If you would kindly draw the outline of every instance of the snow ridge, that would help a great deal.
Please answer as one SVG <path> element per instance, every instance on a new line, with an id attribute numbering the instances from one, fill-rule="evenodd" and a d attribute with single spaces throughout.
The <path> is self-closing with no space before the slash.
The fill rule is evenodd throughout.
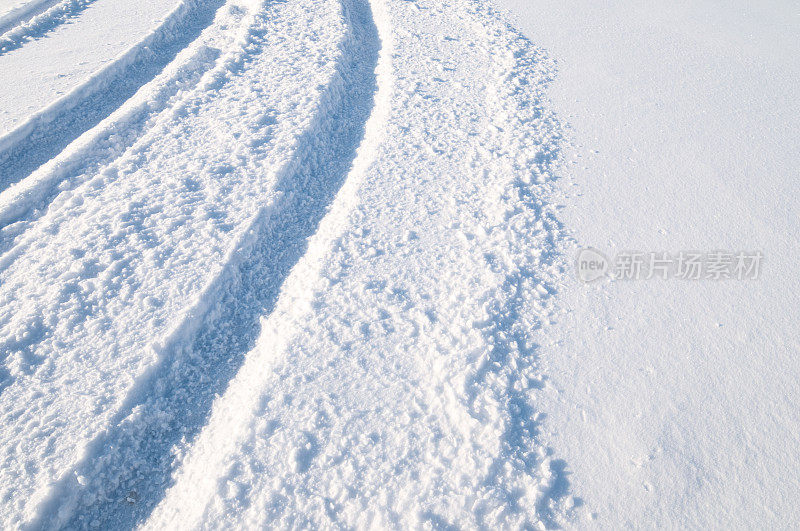
<path id="1" fill-rule="evenodd" d="M 165 19 L 143 39 L 123 53 L 115 60 L 69 92 L 29 118 L 13 130 L 0 137 L 0 192 L 22 180 L 37 168 L 54 157 L 76 138 L 96 125 L 134 95 L 136 91 L 155 77 L 213 21 L 216 12 L 225 0 L 181 0 Z"/>
<path id="2" fill-rule="evenodd" d="M 307 248 L 282 285 L 274 284 L 270 305 L 292 303 L 294 315 L 301 316 L 311 301 L 303 279 L 314 278 L 326 257 L 326 252 L 340 237 L 341 227 L 357 203 L 357 191 L 371 165 L 384 134 L 385 122 L 391 109 L 389 102 L 392 91 L 391 59 L 393 47 L 388 15 L 382 2 L 366 2 L 362 0 L 343 0 L 342 5 L 350 21 L 351 33 L 347 47 L 351 48 L 349 69 L 354 69 L 347 76 L 376 87 L 365 92 L 366 86 L 360 88 L 362 98 L 370 94 L 374 101 L 372 108 L 361 108 L 362 118 L 367 118 L 360 143 L 344 150 L 345 156 L 357 147 L 352 165 L 340 164 L 341 170 L 349 170 L 342 186 L 329 210 L 321 220 L 317 230 L 309 239 Z M 202 437 L 189 448 L 185 446 L 182 453 L 200 454 L 206 468 L 224 466 L 218 459 L 227 455 L 225 449 L 232 449 L 237 441 L 231 428 L 238 421 L 246 420 L 250 411 L 258 406 L 259 394 L 253 392 L 270 363 L 250 342 L 243 365 L 225 393 L 225 402 L 215 404 L 215 416 L 203 428 Z M 202 500 L 214 494 L 219 478 L 209 474 L 196 475 L 192 467 L 184 467 L 179 485 L 170 490 L 167 503 L 161 503 L 147 521 L 145 528 L 161 528 L 165 526 L 187 528 L 200 525 L 206 508 L 202 504 L 176 505 L 171 500 L 183 497 Z M 271 317 L 260 317 L 258 343 L 278 348 L 288 339 L 288 323 L 284 320 L 286 308 L 270 308 Z M 346 115 L 358 110 L 359 105 L 344 107 L 329 117 L 324 129 L 337 128 Z M 261 249 L 252 256 L 263 265 L 270 264 L 270 256 Z M 293 219 L 280 220 L 277 228 L 293 233 Z M 209 327 L 205 335 L 214 334 L 220 323 Z M 343 147 L 334 141 L 330 146 L 337 152 Z M 262 248 L 269 241 L 262 236 Z M 316 179 L 332 177 L 324 173 Z M 222 424 L 214 421 L 218 418 L 225 419 Z M 184 487 L 191 485 L 191 490 L 187 493 Z M 274 275 L 266 270 L 261 274 Z"/>
<path id="3" fill-rule="evenodd" d="M 267 318 L 257 344 L 223 396 L 214 405 L 210 419 L 183 462 L 174 484 L 146 524 L 148 528 L 244 525 L 248 527 L 549 527 L 568 522 L 572 504 L 561 461 L 553 459 L 542 438 L 534 400 L 546 380 L 536 360 L 536 329 L 553 315 L 553 281 L 560 268 L 561 235 L 546 180 L 558 155 L 560 129 L 541 92 L 552 73 L 552 63 L 477 2 L 394 2 L 383 8 L 372 2 L 381 35 L 391 36 L 392 84 L 381 142 L 352 194 L 339 195 L 360 198 L 348 212 L 324 220 L 307 253 L 284 282 L 275 310 Z M 533 319 L 523 317 L 521 309 L 532 311 Z"/>
<path id="4" fill-rule="evenodd" d="M 63 0 L 59 2 L 50 0 L 37 2 L 33 1 L 10 13 L 0 21 L 0 55 L 6 54 L 21 47 L 29 40 L 42 37 L 60 25 L 76 17 L 97 0 Z"/>
<path id="5" fill-rule="evenodd" d="M 60 1 L 58 0 L 31 0 L 9 10 L 0 16 L 0 38 L 10 30 L 19 25 L 23 24 L 31 19 L 47 10 Z"/>

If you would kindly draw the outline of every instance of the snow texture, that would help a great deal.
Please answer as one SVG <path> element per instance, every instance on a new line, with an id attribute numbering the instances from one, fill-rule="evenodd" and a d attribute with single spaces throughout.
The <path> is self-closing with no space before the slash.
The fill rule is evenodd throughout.
<path id="1" fill-rule="evenodd" d="M 0 523 L 8 529 L 383 528 L 546 529 L 577 525 L 705 525 L 726 521 L 709 508 L 697 516 L 694 484 L 713 476 L 725 487 L 731 482 L 704 454 L 715 440 L 734 457 L 733 439 L 710 435 L 696 424 L 657 424 L 653 415 L 680 415 L 668 387 L 656 388 L 647 425 L 662 444 L 642 450 L 630 436 L 593 465 L 597 440 L 628 436 L 630 427 L 618 412 L 642 397 L 617 379 L 640 367 L 630 341 L 616 344 L 617 375 L 596 355 L 608 342 L 597 328 L 638 299 L 606 284 L 582 296 L 569 262 L 576 242 L 597 235 L 560 207 L 581 205 L 570 189 L 584 177 L 573 169 L 585 133 L 602 120 L 584 121 L 579 112 L 549 99 L 556 62 L 508 23 L 506 15 L 482 0 L 183 0 L 125 3 L 108 0 L 0 0 L 0 69 L 9 89 L 0 98 Z M 643 470 L 654 460 L 677 486 L 657 501 L 637 502 L 638 477 L 625 476 L 630 458 Z M 607 182 L 610 191 L 596 194 L 609 204 L 636 203 L 643 187 Z M 798 416 L 772 391 L 783 419 L 772 423 L 789 430 Z M 678 373 L 647 358 L 650 373 L 673 379 Z M 599 96 L 589 74 L 578 81 L 587 98 Z M 660 458 L 683 446 L 684 467 Z M 641 210 L 659 213 L 663 203 L 651 199 Z M 684 398 L 693 412 L 706 392 Z M 605 413 L 619 420 L 616 427 L 595 419 Z M 584 350 L 594 357 L 588 366 L 575 359 Z M 653 326 L 653 339 L 673 332 Z M 575 118 L 572 131 L 560 116 Z"/>

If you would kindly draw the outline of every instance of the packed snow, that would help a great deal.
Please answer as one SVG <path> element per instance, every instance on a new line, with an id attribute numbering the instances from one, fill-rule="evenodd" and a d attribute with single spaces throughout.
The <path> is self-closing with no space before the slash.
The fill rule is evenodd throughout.
<path id="1" fill-rule="evenodd" d="M 610 6 L 591 2 L 447 0 L 182 0 L 125 3 L 108 0 L 0 0 L 0 356 L 0 526 L 10 529 L 368 528 L 791 527 L 800 523 L 800 440 L 797 277 L 791 263 L 798 254 L 795 182 L 800 167 L 799 14 L 789 1 L 724 9 L 711 2 Z M 764 267 L 747 279 L 579 281 L 574 256 L 586 246 L 609 256 L 626 252 L 758 252 Z"/>

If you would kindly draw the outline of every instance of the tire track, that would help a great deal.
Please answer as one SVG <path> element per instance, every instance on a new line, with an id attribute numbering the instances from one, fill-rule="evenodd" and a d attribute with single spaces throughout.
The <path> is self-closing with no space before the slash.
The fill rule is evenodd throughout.
<path id="1" fill-rule="evenodd" d="M 0 20 L 0 56 L 22 47 L 28 41 L 43 37 L 61 25 L 78 16 L 98 0 L 66 0 L 59 2 L 50 0 L 46 1 L 32 2 Z"/>
<path id="2" fill-rule="evenodd" d="M 0 519 L 5 527 L 16 527 L 31 515 L 53 483 L 82 459 L 87 444 L 102 432 L 123 403 L 132 383 L 159 359 L 152 342 L 169 334 L 202 294 L 209 280 L 217 276 L 261 207 L 273 199 L 275 182 L 317 109 L 320 96 L 332 77 L 345 27 L 337 2 L 232 0 L 220 16 L 235 12 L 203 46 L 239 50 L 202 77 L 201 82 L 169 103 L 169 110 L 148 121 L 145 133 L 110 163 L 64 183 L 74 188 L 61 192 L 16 240 L 0 271 L 0 299 L 8 310 L 0 315 L 0 349 L 6 385 L 0 396 L 0 452 L 6 457 L 0 475 Z M 256 54 L 262 40 L 269 43 L 261 55 Z M 149 89 L 135 98 L 147 102 Z M 233 30 L 249 20 L 244 31 Z M 117 124 L 127 131 L 126 119 Z M 42 429 L 30 430 L 32 421 Z"/>
<path id="3" fill-rule="evenodd" d="M 84 133 L 56 156 L 48 161 L 27 177 L 0 193 L 0 270 L 9 266 L 24 250 L 25 246 L 16 245 L 13 252 L 8 252 L 19 238 L 58 195 L 71 190 L 95 176 L 114 160 L 119 158 L 148 131 L 173 118 L 176 112 L 181 112 L 181 102 L 217 82 L 220 76 L 227 75 L 231 65 L 239 59 L 248 38 L 248 29 L 253 23 L 255 0 L 235 0 L 227 2 L 227 9 L 217 14 L 213 24 L 183 50 L 160 73 L 97 125 Z M 71 104 L 57 101 L 53 106 L 56 111 Z M 51 118 L 43 116 L 41 122 L 46 122 Z"/>
<path id="4" fill-rule="evenodd" d="M 236 246 L 222 272 L 206 290 L 196 306 L 158 349 L 160 361 L 136 382 L 132 391 L 106 431 L 90 444 L 83 460 L 57 483 L 29 527 L 87 527 L 94 522 L 106 527 L 132 526 L 150 514 L 170 484 L 176 448 L 184 448 L 206 423 L 215 396 L 222 393 L 254 344 L 260 330 L 260 320 L 273 309 L 285 278 L 305 253 L 309 236 L 313 235 L 351 169 L 372 111 L 377 84 L 375 70 L 381 45 L 369 8 L 364 0 L 344 0 L 343 11 L 348 29 L 334 78 L 324 92 L 317 114 L 299 140 L 295 153 L 280 174 L 277 184 L 278 200 L 263 207 L 246 235 Z"/>
<path id="5" fill-rule="evenodd" d="M 22 25 L 28 22 L 33 18 L 49 9 L 60 2 L 58 0 L 30 0 L 30 1 L 18 7 L 11 10 L 4 15 L 0 17 L 0 40 L 8 32 L 16 26 Z"/>
<path id="6" fill-rule="evenodd" d="M 553 67 L 541 53 L 502 24 L 478 1 L 387 1 L 396 46 L 391 49 L 393 84 L 384 136 L 362 186 L 357 189 L 358 207 L 335 228 L 336 235 L 320 243 L 324 227 L 316 234 L 309 251 L 291 273 L 259 339 L 182 464 L 175 482 L 145 528 L 305 527 L 360 528 L 547 528 L 566 524 L 569 508 L 579 501 L 570 497 L 564 461 L 554 460 L 545 445 L 535 400 L 545 382 L 536 358 L 536 328 L 551 316 L 552 285 L 558 277 L 560 230 L 547 190 L 560 143 L 559 126 L 542 95 Z"/>
<path id="7" fill-rule="evenodd" d="M 117 59 L 70 92 L 30 118 L 0 139 L 0 192 L 23 180 L 35 170 L 54 157 L 82 134 L 98 124 L 128 100 L 143 86 L 152 80 L 184 49 L 190 45 L 213 20 L 218 9 L 224 4 L 226 0 L 183 0 L 152 33 Z"/>

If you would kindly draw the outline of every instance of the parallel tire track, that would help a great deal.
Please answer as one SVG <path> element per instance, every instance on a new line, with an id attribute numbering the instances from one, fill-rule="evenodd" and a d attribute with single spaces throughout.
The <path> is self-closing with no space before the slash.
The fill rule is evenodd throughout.
<path id="1" fill-rule="evenodd" d="M 136 45 L 69 93 L 29 118 L 17 128 L 0 138 L 0 192 L 21 181 L 42 165 L 54 157 L 79 136 L 99 123 L 127 101 L 143 86 L 157 75 L 213 21 L 216 12 L 225 0 L 183 0 L 167 17 L 162 24 Z"/>
<path id="2" fill-rule="evenodd" d="M 62 24 L 78 16 L 97 0 L 63 0 L 59 2 L 52 0 L 30 2 L 0 20 L 0 56 L 22 47 L 27 41 L 45 36 Z"/>
<path id="3" fill-rule="evenodd" d="M 358 207 L 326 238 L 329 216 L 315 235 L 308 251 L 291 273 L 259 339 L 183 461 L 175 483 L 147 523 L 147 528 L 248 526 L 252 527 L 545 528 L 563 525 L 571 505 L 563 462 L 552 459 L 541 434 L 535 399 L 544 378 L 538 365 L 535 328 L 549 316 L 560 234 L 545 183 L 558 152 L 559 129 L 541 94 L 551 73 L 548 62 L 524 40 L 503 25 L 477 1 L 389 1 L 388 11 L 397 44 L 391 51 L 393 86 L 384 138 L 357 194 Z"/>
<path id="4" fill-rule="evenodd" d="M 190 442 L 205 424 L 215 395 L 222 393 L 258 337 L 261 320 L 275 305 L 282 283 L 306 251 L 307 239 L 315 232 L 328 207 L 349 174 L 373 107 L 376 89 L 375 71 L 381 44 L 365 0 L 343 0 L 343 11 L 349 27 L 333 80 L 325 90 L 316 115 L 299 141 L 293 156 L 280 173 L 276 187 L 279 199 L 263 207 L 243 239 L 236 245 L 223 271 L 208 287 L 198 303 L 158 349 L 160 361 L 136 382 L 126 401 L 105 432 L 90 444 L 83 460 L 55 485 L 30 527 L 87 527 L 93 522 L 113 527 L 134 525 L 148 515 L 169 487 L 174 464 L 174 448 Z M 76 478 L 93 478 L 82 484 Z"/>
<path id="5" fill-rule="evenodd" d="M 59 0 L 29 0 L 28 2 L 9 11 L 0 17 L 0 39 L 4 38 L 5 34 L 17 26 L 25 24 L 38 15 L 46 11 L 55 5 L 59 3 Z"/>
<path id="6" fill-rule="evenodd" d="M 15 224 L 7 232 L 26 226 L 0 261 L 0 296 L 7 311 L 0 315 L 0 386 L 0 414 L 4 425 L 0 440 L 5 465 L 0 471 L 0 520 L 9 528 L 31 519 L 53 483 L 83 458 L 87 444 L 103 431 L 122 404 L 132 382 L 159 358 L 153 340 L 168 336 L 189 309 L 195 309 L 207 283 L 234 257 L 230 253 L 263 205 L 273 200 L 275 181 L 317 109 L 321 95 L 333 75 L 345 27 L 338 2 L 307 0 L 267 2 L 261 0 L 229 0 L 197 47 L 193 43 L 188 55 L 216 49 L 221 54 L 213 69 L 160 105 L 168 109 L 134 126 L 145 130 L 130 146 L 116 150 L 112 161 L 85 170 L 81 149 L 73 145 L 49 164 L 53 174 L 36 171 L 36 179 L 58 177 L 62 161 L 80 168 L 57 188 L 63 189 L 36 219 Z M 130 134 L 128 103 L 100 127 L 104 134 Z M 150 85 L 134 97 L 134 108 L 148 108 L 153 91 Z M 73 144 L 84 145 L 95 137 L 96 127 Z M 30 431 L 31 421 L 47 427 Z M 87 146 L 90 158 L 97 149 Z M 36 461 L 35 471 L 25 465 Z M 182 51 L 178 63 L 188 58 Z M 176 71 L 171 64 L 165 74 Z"/>

